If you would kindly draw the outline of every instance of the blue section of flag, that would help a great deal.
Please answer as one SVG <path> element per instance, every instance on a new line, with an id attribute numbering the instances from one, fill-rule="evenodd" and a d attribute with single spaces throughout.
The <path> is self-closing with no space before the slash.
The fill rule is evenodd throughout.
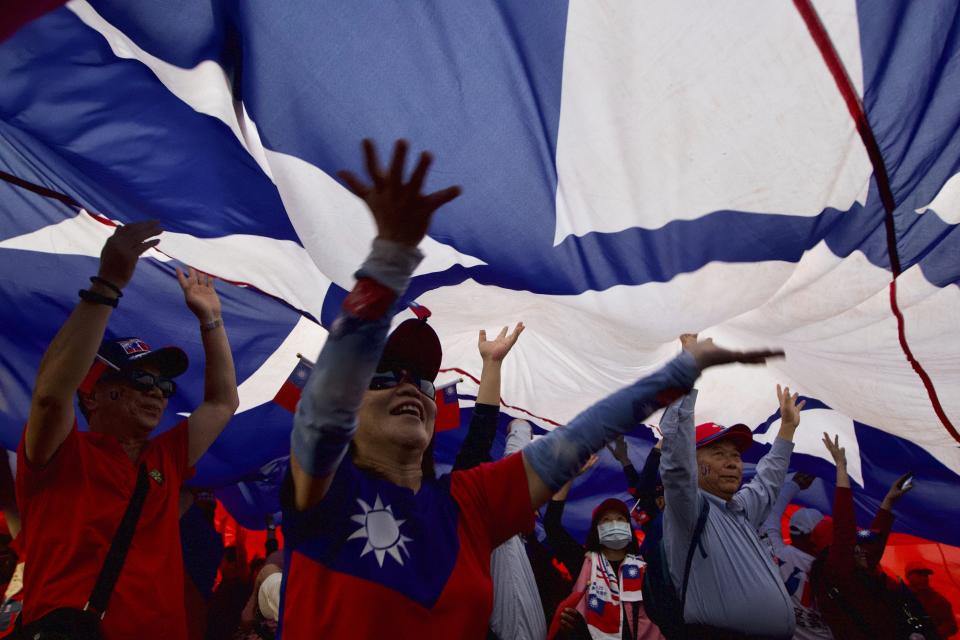
<path id="1" fill-rule="evenodd" d="M 286 511 L 283 525 L 287 547 L 332 570 L 368 580 L 389 588 L 429 609 L 438 599 L 453 571 L 460 549 L 458 530 L 459 508 L 449 493 L 437 482 L 425 482 L 417 493 L 358 471 L 347 456 L 343 461 L 325 498 L 318 506 L 306 512 Z M 379 523 L 392 522 L 390 540 L 378 535 Z M 448 478 L 441 481 L 450 486 Z"/>
<path id="2" fill-rule="evenodd" d="M 598 615 L 602 617 L 604 610 L 606 606 L 606 602 L 600 598 L 594 595 L 588 597 L 587 605 L 590 610 L 594 612 Z"/>
<path id="3" fill-rule="evenodd" d="M 47 177 L 56 176 L 55 189 L 71 195 L 91 210 L 125 221 L 159 218 L 166 230 L 188 233 L 203 238 L 243 233 L 299 242 L 276 189 L 228 127 L 218 119 L 196 112 L 173 94 L 141 62 L 116 58 L 102 36 L 87 27 L 65 7 L 28 24 L 0 47 L 0 136 L 33 164 L 44 167 Z"/>

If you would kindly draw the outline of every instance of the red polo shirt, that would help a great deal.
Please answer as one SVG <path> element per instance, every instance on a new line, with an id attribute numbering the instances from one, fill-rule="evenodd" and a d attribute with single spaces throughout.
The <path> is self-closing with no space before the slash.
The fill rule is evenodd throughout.
<path id="1" fill-rule="evenodd" d="M 52 458 L 43 468 L 27 461 L 22 439 L 18 451 L 16 494 L 22 517 L 22 534 L 25 564 L 23 621 L 27 624 L 60 607 L 82 608 L 89 597 L 109 547 L 136 484 L 138 465 L 132 462 L 114 437 L 103 434 L 77 431 L 76 425 Z M 102 628 L 106 639 L 156 640 L 187 637 L 184 609 L 183 566 L 179 532 L 179 492 L 182 482 L 194 472 L 188 465 L 188 434 L 186 421 L 151 440 L 140 456 L 150 476 L 148 493 L 126 560 L 108 604 Z"/>

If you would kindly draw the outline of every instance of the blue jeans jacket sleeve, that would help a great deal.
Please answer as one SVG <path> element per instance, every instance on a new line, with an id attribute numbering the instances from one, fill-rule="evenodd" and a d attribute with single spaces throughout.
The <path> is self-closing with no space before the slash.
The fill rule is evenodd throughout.
<path id="1" fill-rule="evenodd" d="M 546 485 L 555 491 L 576 474 L 589 457 L 620 435 L 632 430 L 644 419 L 664 404 L 660 397 L 662 393 L 672 390 L 688 391 L 700 373 L 692 356 L 685 351 L 658 371 L 616 392 L 585 410 L 567 425 L 559 427 L 546 436 L 532 443 L 524 449 L 523 455 Z"/>
<path id="2" fill-rule="evenodd" d="M 377 319 L 357 318 L 343 311 L 334 323 L 307 382 L 295 413 L 293 431 L 291 435 L 291 450 L 301 467 L 313 477 L 325 477 L 334 473 L 344 456 L 356 430 L 356 417 L 360 404 L 381 356 L 393 313 L 389 311 Z M 370 278 L 390 288 L 398 298 L 405 290 L 411 274 L 423 257 L 419 250 L 378 239 L 374 241 L 371 254 L 357 273 L 358 278 Z"/>

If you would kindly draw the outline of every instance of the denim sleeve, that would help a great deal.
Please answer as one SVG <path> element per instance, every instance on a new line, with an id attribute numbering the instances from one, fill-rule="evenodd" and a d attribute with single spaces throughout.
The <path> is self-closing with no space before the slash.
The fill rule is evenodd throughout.
<path id="1" fill-rule="evenodd" d="M 357 273 L 358 283 L 351 295 L 360 291 L 364 278 L 383 285 L 374 290 L 381 300 L 360 300 L 359 306 L 385 309 L 378 317 L 350 310 L 358 306 L 349 296 L 332 328 L 311 372 L 296 410 L 291 438 L 291 451 L 304 471 L 315 478 L 333 475 L 343 458 L 356 430 L 356 414 L 381 356 L 393 313 L 392 304 L 405 290 L 411 274 L 423 256 L 417 249 L 377 239 L 367 260 Z"/>
<path id="2" fill-rule="evenodd" d="M 593 405 L 564 426 L 559 427 L 546 436 L 533 442 L 523 450 L 523 455 L 544 483 L 555 492 L 568 480 L 573 478 L 588 458 L 617 437 L 630 431 L 640 422 L 675 397 L 691 388 L 700 372 L 691 354 L 684 352 L 658 371 L 618 391 Z"/>

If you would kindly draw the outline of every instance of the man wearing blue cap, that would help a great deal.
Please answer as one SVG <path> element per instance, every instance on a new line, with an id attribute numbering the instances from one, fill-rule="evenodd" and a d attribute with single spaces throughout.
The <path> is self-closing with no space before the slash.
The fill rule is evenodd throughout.
<path id="1" fill-rule="evenodd" d="M 203 401 L 185 421 L 155 438 L 150 438 L 177 387 L 173 379 L 187 370 L 187 355 L 176 346 L 155 350 L 139 338 L 131 337 L 102 342 L 109 319 L 134 271 L 140 255 L 159 243 L 160 225 L 152 221 L 123 225 L 107 240 L 101 253 L 99 272 L 49 346 L 39 366 L 28 421 L 18 450 L 17 499 L 22 511 L 25 557 L 24 638 L 181 638 L 187 635 L 184 611 L 182 556 L 179 541 L 179 492 L 182 482 L 192 474 L 195 463 L 221 432 L 238 406 L 234 365 L 212 279 L 191 269 L 177 275 L 187 306 L 199 321 L 206 363 Z M 90 431 L 79 432 L 73 404 L 75 392 Z"/>
<path id="2" fill-rule="evenodd" d="M 693 551 L 683 612 L 686 637 L 716 640 L 751 638 L 788 639 L 794 634 L 794 610 L 778 571 L 758 538 L 757 530 L 775 502 L 787 470 L 802 402 L 778 386 L 782 419 L 780 431 L 769 453 L 758 463 L 754 479 L 742 488 L 742 453 L 752 445 L 752 432 L 744 424 L 725 428 L 710 422 L 694 427 L 695 389 L 666 409 L 660 426 L 663 436 L 661 471 L 666 503 L 663 518 L 663 540 L 670 573 L 678 594 L 683 591 L 685 567 L 701 511 L 706 509 L 706 520 L 697 546 Z M 680 337 L 685 349 L 696 342 L 696 336 L 688 335 Z"/>

